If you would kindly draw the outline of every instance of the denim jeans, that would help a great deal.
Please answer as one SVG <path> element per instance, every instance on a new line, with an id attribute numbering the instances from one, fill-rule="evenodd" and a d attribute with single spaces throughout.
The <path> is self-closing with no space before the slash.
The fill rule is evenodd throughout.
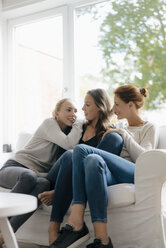
<path id="1" fill-rule="evenodd" d="M 73 150 L 68 150 L 58 159 L 49 172 L 47 176 L 47 178 L 50 182 L 51 186 L 51 189 L 55 188 L 54 189 L 53 203 L 50 221 L 55 221 L 61 223 L 72 201 L 73 196 L 72 183 L 72 164 Z M 99 143 L 98 148 L 109 152 L 112 153 L 119 155 L 121 151 L 123 145 L 123 141 L 120 135 L 116 133 L 112 133 L 107 135 L 106 135 L 103 140 Z"/>
<path id="2" fill-rule="evenodd" d="M 68 150 L 59 158 L 48 173 L 46 178 L 50 181 L 51 187 L 51 189 L 54 189 L 54 193 L 52 206 L 52 210 L 51 214 L 50 221 L 55 221 L 61 223 L 71 203 L 72 199 L 72 156 L 73 150 Z"/>
<path id="3" fill-rule="evenodd" d="M 12 160 L 8 160 L 1 169 L 0 172 L 0 186 L 10 189 L 12 193 L 21 193 L 28 194 L 34 196 L 38 198 L 38 194 L 44 191 L 49 190 L 50 186 L 50 184 L 48 180 L 44 178 L 40 177 L 39 177 L 32 171 L 16 161 Z M 15 216 L 10 217 L 10 222 L 15 232 L 16 232 L 19 227 L 34 213 L 34 211 L 29 213 L 21 215 Z M 41 203 L 38 199 L 38 207 Z"/>
<path id="4" fill-rule="evenodd" d="M 135 164 L 120 157 L 114 154 L 95 148 L 86 145 L 80 144 L 74 148 L 73 157 L 73 204 L 81 204 L 86 206 L 86 202 L 88 201 L 89 206 L 91 214 L 92 222 L 107 222 L 107 213 L 108 195 L 108 191 L 107 186 L 113 185 L 121 183 L 134 183 L 134 174 Z"/>

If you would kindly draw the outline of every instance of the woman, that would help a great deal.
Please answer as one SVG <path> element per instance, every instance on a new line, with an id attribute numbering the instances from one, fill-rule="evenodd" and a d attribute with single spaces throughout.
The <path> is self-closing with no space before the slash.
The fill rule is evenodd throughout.
<path id="1" fill-rule="evenodd" d="M 119 120 L 125 118 L 128 120 L 128 127 L 125 129 L 110 129 L 107 133 L 117 132 L 123 137 L 124 145 L 120 156 L 115 155 L 101 150 L 83 145 L 82 144 L 75 147 L 73 154 L 73 203 L 71 213 L 69 217 L 68 223 L 62 230 L 58 238 L 50 248 L 76 247 L 85 240 L 88 234 L 88 230 L 84 221 L 84 213 L 87 200 L 89 205 L 94 229 L 95 238 L 93 243 L 88 245 L 87 247 L 109 248 L 113 247 L 111 240 L 107 233 L 107 207 L 108 197 L 107 186 L 122 183 L 134 183 L 134 172 L 136 160 L 141 153 L 156 147 L 158 139 L 158 130 L 152 123 L 145 121 L 140 117 L 139 110 L 144 104 L 144 98 L 147 97 L 147 90 L 143 88 L 139 89 L 131 85 L 125 85 L 117 88 L 114 93 L 114 105 L 113 110 Z"/>
<path id="2" fill-rule="evenodd" d="M 39 199 L 44 203 L 48 205 L 52 204 L 52 197 L 53 199 L 53 204 L 50 222 L 49 231 L 49 243 L 51 244 L 57 239 L 59 230 L 64 216 L 70 205 L 72 200 L 72 156 L 73 150 L 68 150 L 70 151 L 65 152 L 52 168 L 48 174 L 47 177 L 51 184 L 51 188 L 55 189 L 50 192 L 45 192 L 39 195 Z M 100 89 L 95 89 L 87 92 L 86 96 L 85 96 L 83 109 L 85 117 L 87 121 L 83 127 L 83 133 L 79 143 L 82 143 L 90 146 L 102 148 L 110 151 L 111 149 L 106 140 L 109 140 L 109 136 L 106 136 L 105 141 L 99 144 L 104 133 L 110 126 L 110 117 L 111 107 L 109 97 L 104 90 Z M 111 152 L 121 153 L 120 152 L 123 143 L 122 138 L 118 135 L 116 133 L 108 143 L 115 142 L 118 148 Z"/>
<path id="3" fill-rule="evenodd" d="M 46 178 L 38 177 L 37 173 L 44 173 L 48 172 L 57 159 L 63 151 L 74 147 L 78 142 L 81 136 L 82 132 L 82 124 L 76 121 L 76 114 L 77 110 L 73 104 L 69 99 L 66 98 L 59 101 L 56 105 L 55 109 L 53 113 L 53 117 L 47 119 L 42 123 L 34 134 L 32 138 L 25 147 L 25 148 L 15 153 L 15 157 L 7 161 L 1 169 L 0 172 L 0 186 L 11 189 L 11 192 L 23 193 L 33 195 L 37 197 L 39 193 L 43 192 L 45 190 L 49 190 L 49 182 Z M 11 224 L 14 231 L 16 232 L 19 227 L 33 214 L 29 213 L 24 215 L 12 217 L 10 219 Z M 1 235 L 0 237 L 0 245 L 3 241 Z"/>

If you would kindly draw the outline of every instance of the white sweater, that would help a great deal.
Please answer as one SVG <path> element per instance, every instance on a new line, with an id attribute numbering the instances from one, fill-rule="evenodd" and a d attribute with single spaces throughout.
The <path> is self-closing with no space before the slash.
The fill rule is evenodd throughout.
<path id="1" fill-rule="evenodd" d="M 63 133 L 58 124 L 55 118 L 48 118 L 42 123 L 36 131 L 31 139 L 26 146 L 15 154 L 15 160 L 28 168 L 33 168 L 37 170 L 39 172 L 48 172 L 49 170 L 55 162 L 57 157 L 56 158 L 56 154 L 58 146 L 59 146 L 66 150 L 71 149 L 78 143 L 82 133 L 82 123 L 77 121 L 73 124 L 72 128 L 69 134 L 67 135 Z"/>
<path id="2" fill-rule="evenodd" d="M 153 124 L 149 122 L 148 121 L 145 125 L 137 127 L 135 126 L 129 126 L 123 129 L 120 129 L 120 134 L 122 135 L 124 142 L 124 143 L 120 156 L 126 159 L 135 163 L 137 161 L 136 160 L 140 154 L 151 149 L 155 149 L 157 147 L 159 135 L 158 127 Z"/>

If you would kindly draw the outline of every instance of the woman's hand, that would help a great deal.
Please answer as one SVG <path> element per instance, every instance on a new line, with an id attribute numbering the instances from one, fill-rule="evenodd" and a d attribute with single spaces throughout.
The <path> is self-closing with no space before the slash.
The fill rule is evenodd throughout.
<path id="1" fill-rule="evenodd" d="M 38 175 L 38 171 L 36 169 L 32 168 L 29 169 L 32 170 L 34 173 Z"/>
<path id="2" fill-rule="evenodd" d="M 113 132 L 120 133 L 120 130 L 122 129 L 113 128 L 108 129 L 104 134 L 103 133 L 102 140 L 105 136 L 106 135 Z"/>

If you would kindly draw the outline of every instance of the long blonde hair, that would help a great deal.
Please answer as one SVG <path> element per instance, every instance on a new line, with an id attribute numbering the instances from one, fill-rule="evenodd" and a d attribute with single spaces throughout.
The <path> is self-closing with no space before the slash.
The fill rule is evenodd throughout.
<path id="1" fill-rule="evenodd" d="M 55 108 L 52 113 L 52 115 L 55 119 L 56 117 L 56 112 L 60 111 L 62 106 L 66 101 L 70 101 L 70 99 L 68 98 L 64 98 L 60 100 L 56 103 L 56 104 Z"/>

